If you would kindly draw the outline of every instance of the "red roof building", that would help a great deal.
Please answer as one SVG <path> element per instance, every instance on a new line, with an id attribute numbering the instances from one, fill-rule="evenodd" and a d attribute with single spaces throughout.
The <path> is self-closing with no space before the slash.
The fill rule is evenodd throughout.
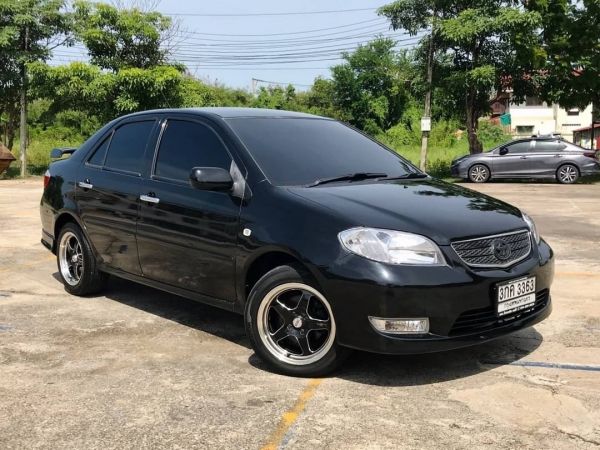
<path id="1" fill-rule="evenodd" d="M 591 148 L 591 134 L 592 126 L 580 128 L 573 130 L 573 142 L 578 145 L 585 148 Z M 594 140 L 595 142 L 594 149 L 600 149 L 600 123 L 595 123 L 594 128 Z"/>

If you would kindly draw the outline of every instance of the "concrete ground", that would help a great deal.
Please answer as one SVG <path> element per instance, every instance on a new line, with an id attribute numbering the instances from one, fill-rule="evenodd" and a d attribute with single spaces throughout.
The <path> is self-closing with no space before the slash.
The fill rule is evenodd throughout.
<path id="1" fill-rule="evenodd" d="M 495 183 L 472 187 L 520 206 L 536 219 L 542 235 L 551 243 L 557 254 L 556 278 L 553 290 L 554 311 L 551 317 L 537 326 L 484 345 L 443 354 L 393 358 L 357 352 L 334 376 L 321 380 L 295 379 L 269 373 L 250 348 L 239 316 L 114 278 L 103 296 L 82 299 L 67 295 L 58 280 L 54 258 L 40 245 L 39 203 L 42 179 L 24 181 L 0 181 L 0 449 L 43 448 L 79 449 L 146 448 L 342 448 L 346 449 L 397 448 L 596 448 L 600 445 L 600 197 L 600 185 L 511 184 Z M 544 367 L 535 364 L 548 363 L 557 367 Z"/>

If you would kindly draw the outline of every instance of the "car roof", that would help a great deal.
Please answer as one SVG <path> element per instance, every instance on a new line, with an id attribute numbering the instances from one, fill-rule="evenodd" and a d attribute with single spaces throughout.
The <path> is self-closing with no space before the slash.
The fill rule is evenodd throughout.
<path id="1" fill-rule="evenodd" d="M 199 107 L 197 108 L 182 108 L 160 109 L 139 112 L 128 115 L 128 117 L 154 113 L 189 113 L 203 115 L 217 116 L 224 119 L 239 118 L 300 118 L 329 119 L 320 116 L 299 112 L 283 110 L 257 108 L 235 107 Z"/>

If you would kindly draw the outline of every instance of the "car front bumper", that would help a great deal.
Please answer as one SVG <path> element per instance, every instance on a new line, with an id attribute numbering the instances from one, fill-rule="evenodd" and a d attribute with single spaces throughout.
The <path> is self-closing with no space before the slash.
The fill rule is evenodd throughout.
<path id="1" fill-rule="evenodd" d="M 534 248 L 528 258 L 506 269 L 476 270 L 466 267 L 448 247 L 443 249 L 448 261 L 447 267 L 392 266 L 375 262 L 350 254 L 340 255 L 340 260 L 328 269 L 321 282 L 325 295 L 331 302 L 337 329 L 337 338 L 340 345 L 376 353 L 395 354 L 425 353 L 448 350 L 484 342 L 535 324 L 548 317 L 552 309 L 550 291 L 554 270 L 553 252 L 543 240 L 539 247 Z M 536 304 L 531 308 L 501 319 L 496 315 L 495 292 L 498 283 L 527 276 L 536 276 Z M 374 330 L 369 321 L 368 316 L 387 318 L 429 318 L 429 332 L 425 334 L 405 335 L 388 334 Z"/>
<path id="2" fill-rule="evenodd" d="M 457 178 L 465 178 L 466 176 L 466 170 L 461 170 L 461 167 L 459 163 L 456 163 L 451 165 L 450 172 L 451 170 L 451 176 Z"/>

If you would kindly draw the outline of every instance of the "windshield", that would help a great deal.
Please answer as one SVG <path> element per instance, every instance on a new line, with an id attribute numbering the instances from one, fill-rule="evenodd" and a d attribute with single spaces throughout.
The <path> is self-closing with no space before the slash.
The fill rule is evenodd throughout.
<path id="1" fill-rule="evenodd" d="M 322 119 L 300 118 L 235 118 L 227 121 L 252 155 L 271 183 L 277 185 L 309 185 L 319 180 L 359 173 L 381 173 L 391 177 L 398 177 L 419 171 L 409 163 L 394 153 L 349 127 L 337 121 Z"/>

